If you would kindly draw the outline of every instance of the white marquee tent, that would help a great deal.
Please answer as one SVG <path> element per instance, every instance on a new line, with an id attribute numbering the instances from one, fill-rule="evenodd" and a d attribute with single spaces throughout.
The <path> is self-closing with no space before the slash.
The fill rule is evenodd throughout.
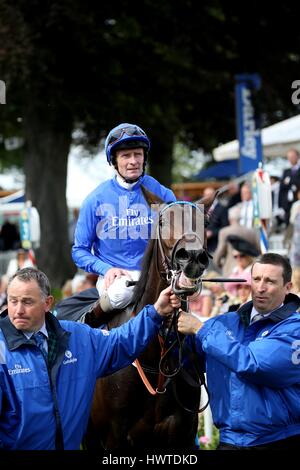
<path id="1" fill-rule="evenodd" d="M 262 135 L 263 153 L 266 158 L 284 157 L 288 149 L 292 147 L 297 149 L 300 153 L 300 115 L 298 115 L 262 129 Z M 239 149 L 238 140 L 234 140 L 218 147 L 213 150 L 213 156 L 216 161 L 220 161 L 239 158 Z"/>

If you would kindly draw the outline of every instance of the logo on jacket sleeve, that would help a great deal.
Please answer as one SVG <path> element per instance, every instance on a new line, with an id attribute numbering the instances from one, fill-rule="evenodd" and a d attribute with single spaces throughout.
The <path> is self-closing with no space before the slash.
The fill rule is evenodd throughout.
<path id="1" fill-rule="evenodd" d="M 225 333 L 230 339 L 234 339 L 234 336 L 232 330 L 227 329 L 225 332 Z"/>
<path id="2" fill-rule="evenodd" d="M 103 336 L 109 336 L 110 334 L 110 332 L 108 330 L 104 329 L 100 329 L 101 332 Z"/>
<path id="3" fill-rule="evenodd" d="M 74 355 L 72 353 L 70 350 L 66 350 L 65 352 L 65 356 L 66 358 L 63 362 L 64 365 L 73 363 L 77 362 L 77 358 L 72 356 Z"/>

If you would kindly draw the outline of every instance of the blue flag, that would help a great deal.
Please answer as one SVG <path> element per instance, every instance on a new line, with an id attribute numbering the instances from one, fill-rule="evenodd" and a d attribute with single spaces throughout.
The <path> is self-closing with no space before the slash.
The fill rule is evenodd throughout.
<path id="1" fill-rule="evenodd" d="M 256 170 L 263 158 L 260 125 L 258 116 L 254 106 L 254 97 L 255 91 L 259 89 L 261 85 L 260 77 L 256 74 L 245 75 L 236 75 L 236 82 L 235 90 L 236 102 L 237 131 L 239 143 L 239 171 L 240 175 Z"/>
<path id="2" fill-rule="evenodd" d="M 26 202 L 20 216 L 20 235 L 22 248 L 27 250 L 31 248 L 31 244 L 30 223 L 30 207 L 26 207 Z"/>

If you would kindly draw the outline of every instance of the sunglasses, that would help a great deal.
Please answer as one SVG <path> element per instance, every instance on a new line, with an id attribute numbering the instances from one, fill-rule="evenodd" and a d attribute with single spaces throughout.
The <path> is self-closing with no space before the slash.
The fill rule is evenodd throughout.
<path id="1" fill-rule="evenodd" d="M 134 136 L 138 137 L 141 136 L 146 137 L 146 136 L 145 132 L 135 126 L 128 126 L 130 127 L 126 127 L 119 129 L 118 129 L 111 133 L 109 140 L 108 145 L 110 145 L 116 142 L 122 138 L 124 134 L 125 134 L 130 137 L 134 137 Z"/>
<path id="2" fill-rule="evenodd" d="M 236 259 L 242 258 L 246 257 L 246 255 L 241 253 L 242 254 L 233 255 L 233 258 Z"/>

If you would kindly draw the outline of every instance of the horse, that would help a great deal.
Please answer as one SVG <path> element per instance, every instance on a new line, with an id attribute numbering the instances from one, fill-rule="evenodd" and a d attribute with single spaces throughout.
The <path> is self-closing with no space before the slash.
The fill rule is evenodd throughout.
<path id="1" fill-rule="evenodd" d="M 106 377 L 97 380 L 92 407 L 90 421 L 85 441 L 86 449 L 99 449 L 100 444 L 105 450 L 154 448 L 195 449 L 202 375 L 194 351 L 186 350 L 184 338 L 176 332 L 176 311 L 174 318 L 168 320 L 158 336 L 149 345 L 134 364 Z M 184 201 L 179 201 L 164 206 L 159 212 L 157 224 L 143 259 L 141 275 L 135 286 L 132 305 L 121 311 L 117 311 L 107 323 L 109 329 L 119 326 L 141 310 L 146 304 L 154 304 L 162 289 L 171 284 L 174 292 L 181 297 L 185 309 L 188 296 L 199 292 L 202 284 L 202 275 L 209 263 L 204 225 L 207 218 L 208 207 Z M 181 284 L 182 276 L 187 283 Z"/>

